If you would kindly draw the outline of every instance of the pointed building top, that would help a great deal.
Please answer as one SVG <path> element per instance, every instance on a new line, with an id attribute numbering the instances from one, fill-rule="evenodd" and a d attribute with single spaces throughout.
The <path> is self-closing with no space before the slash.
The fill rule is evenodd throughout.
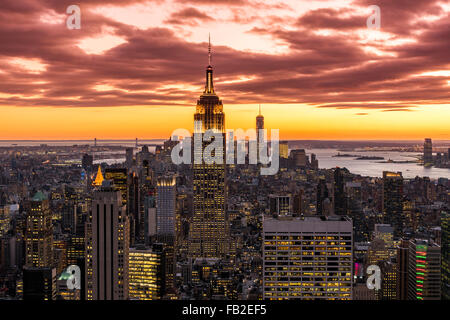
<path id="1" fill-rule="evenodd" d="M 211 45 L 210 34 L 209 32 L 208 47 L 208 66 L 211 66 Z"/>
<path id="2" fill-rule="evenodd" d="M 259 104 L 259 113 L 256 118 L 261 120 L 265 119 L 264 118 L 261 112 L 261 104 Z"/>
<path id="3" fill-rule="evenodd" d="M 93 183 L 94 186 L 101 186 L 103 182 L 104 179 L 102 174 L 101 167 L 99 164 L 97 174 L 95 179 Z"/>
<path id="4" fill-rule="evenodd" d="M 209 95 L 215 95 L 214 91 L 213 80 L 213 69 L 211 65 L 211 45 L 210 36 L 209 34 L 208 47 L 208 60 L 209 64 L 206 69 L 206 82 L 205 87 L 204 94 Z"/>

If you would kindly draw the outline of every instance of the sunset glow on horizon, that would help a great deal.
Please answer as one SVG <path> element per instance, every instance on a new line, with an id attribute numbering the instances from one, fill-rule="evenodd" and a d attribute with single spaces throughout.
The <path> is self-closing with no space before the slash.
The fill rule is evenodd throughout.
<path id="1" fill-rule="evenodd" d="M 162 0 L 158 1 L 132 0 L 109 1 L 87 0 L 81 2 L 81 30 L 68 30 L 66 24 L 68 1 L 5 0 L 0 11 L 0 112 L 2 120 L 0 140 L 36 140 L 141 139 L 167 139 L 176 128 L 185 128 L 192 131 L 196 100 L 203 90 L 207 55 L 207 40 L 210 32 L 213 48 L 213 63 L 216 93 L 223 100 L 226 128 L 254 128 L 259 103 L 268 129 L 279 129 L 282 140 L 421 140 L 426 136 L 438 140 L 450 140 L 448 121 L 450 116 L 450 7 L 447 1 L 436 0 L 394 1 L 343 0 L 283 1 L 223 0 L 213 1 Z M 365 23 L 371 13 L 368 7 L 375 4 L 381 8 L 381 30 L 369 30 Z"/>

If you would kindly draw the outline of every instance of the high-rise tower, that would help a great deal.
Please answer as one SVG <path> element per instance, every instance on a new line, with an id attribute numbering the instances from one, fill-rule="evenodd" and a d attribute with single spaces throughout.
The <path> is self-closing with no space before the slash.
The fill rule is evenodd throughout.
<path id="1" fill-rule="evenodd" d="M 403 178 L 401 172 L 383 172 L 383 222 L 386 224 L 391 224 L 394 228 L 394 236 L 399 238 L 402 234 L 404 225 L 403 204 Z"/>
<path id="2" fill-rule="evenodd" d="M 29 203 L 29 211 L 27 215 L 25 236 L 26 252 L 26 265 L 30 267 L 43 268 L 53 266 L 53 234 L 52 217 L 49 205 L 49 201 L 45 195 L 41 192 L 37 192 L 33 197 Z"/>
<path id="3" fill-rule="evenodd" d="M 194 196 L 193 203 L 194 208 L 193 213 L 193 220 L 192 227 L 190 231 L 190 238 L 189 253 L 191 257 L 214 257 L 219 258 L 224 256 L 228 251 L 226 248 L 228 231 L 225 212 L 225 154 L 224 150 L 225 142 L 224 140 L 222 150 L 215 150 L 215 158 L 222 157 L 223 159 L 222 164 L 218 163 L 207 164 L 203 159 L 198 163 L 193 163 L 193 192 Z M 213 81 L 213 69 L 211 65 L 211 45 L 209 44 L 208 52 L 209 64 L 206 69 L 206 82 L 204 91 L 197 102 L 196 111 L 194 115 L 194 135 L 202 134 L 207 130 L 211 130 L 216 134 L 220 134 L 225 141 L 225 118 L 222 102 L 216 94 L 214 90 Z M 204 149 L 209 143 L 202 142 L 201 146 L 197 147 L 199 150 L 193 150 L 198 154 L 203 154 Z"/>
<path id="4" fill-rule="evenodd" d="M 430 138 L 426 138 L 424 142 L 424 148 L 423 161 L 425 166 L 427 166 L 431 165 L 433 161 L 432 150 L 432 139 Z"/>
<path id="5" fill-rule="evenodd" d="M 106 180 L 100 189 L 94 192 L 89 218 L 85 226 L 86 238 L 85 242 L 86 254 L 86 288 L 87 300 L 128 300 L 128 295 L 129 224 L 128 216 L 126 214 L 126 207 L 123 203 L 120 191 L 112 187 L 108 179 Z"/>
<path id="6" fill-rule="evenodd" d="M 257 117 L 256 118 L 256 129 L 258 150 L 259 150 L 260 133 L 259 131 L 260 129 L 264 129 L 264 117 L 261 113 L 261 105 L 259 105 L 259 113 Z M 259 156 L 259 153 L 258 154 Z"/>

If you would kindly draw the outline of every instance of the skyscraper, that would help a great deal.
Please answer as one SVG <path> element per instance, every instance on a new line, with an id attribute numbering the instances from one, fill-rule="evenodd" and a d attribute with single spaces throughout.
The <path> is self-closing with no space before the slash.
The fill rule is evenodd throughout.
<path id="1" fill-rule="evenodd" d="M 391 225 L 394 229 L 394 237 L 398 237 L 402 235 L 404 223 L 403 208 L 403 178 L 401 172 L 389 172 L 385 171 L 383 174 L 383 223 Z"/>
<path id="2" fill-rule="evenodd" d="M 140 247 L 130 248 L 129 257 L 129 295 L 130 299 L 143 300 L 153 300 L 162 298 L 165 283 L 164 252 L 161 244 L 154 244 L 152 248 Z"/>
<path id="3" fill-rule="evenodd" d="M 26 265 L 29 267 L 44 268 L 53 267 L 53 233 L 52 218 L 49 206 L 49 201 L 45 195 L 41 192 L 37 192 L 33 197 L 29 203 L 29 211 L 26 218 L 26 230 L 25 234 L 26 254 Z"/>
<path id="4" fill-rule="evenodd" d="M 450 300 L 450 213 L 445 212 L 441 214 L 441 229 L 442 233 L 441 238 L 441 251 L 442 255 L 441 270 L 442 294 L 442 299 Z"/>
<path id="5" fill-rule="evenodd" d="M 104 176 L 106 180 L 112 180 L 114 185 L 115 189 L 120 191 L 121 193 L 122 201 L 125 206 L 127 204 L 128 192 L 127 184 L 128 179 L 127 174 L 127 169 L 125 168 L 108 168 L 106 169 L 105 170 L 105 176 Z"/>
<path id="6" fill-rule="evenodd" d="M 263 291 L 264 299 L 307 299 L 352 300 L 352 254 L 353 250 L 352 221 L 346 217 L 333 217 L 307 217 L 301 218 L 285 217 L 276 219 L 270 218 L 264 220 L 263 225 Z"/>
<path id="7" fill-rule="evenodd" d="M 225 211 L 225 180 L 226 178 L 224 146 L 221 150 L 216 150 L 215 158 L 222 157 L 222 164 L 217 163 L 207 164 L 203 158 L 200 163 L 193 163 L 193 192 L 194 196 L 193 203 L 193 217 L 192 226 L 190 230 L 190 236 L 189 255 L 192 257 L 223 257 L 227 252 L 227 243 L 228 228 Z M 194 118 L 195 123 L 194 130 L 194 135 L 198 135 L 202 134 L 207 130 L 211 130 L 215 133 L 223 137 L 223 147 L 225 144 L 225 116 L 222 102 L 216 94 L 214 90 L 213 81 L 213 69 L 211 65 L 211 48 L 209 45 L 209 64 L 206 70 L 206 83 L 204 91 L 197 102 L 196 111 Z M 202 154 L 208 143 L 202 142 L 200 147 L 194 150 L 198 154 Z"/>
<path id="8" fill-rule="evenodd" d="M 281 158 L 286 159 L 288 158 L 289 153 L 289 149 L 288 142 L 286 141 L 281 141 L 279 144 L 279 154 Z"/>
<path id="9" fill-rule="evenodd" d="M 426 138 L 424 142 L 423 159 L 423 161 L 425 166 L 430 165 L 433 163 L 432 152 L 432 139 L 430 138 Z"/>
<path id="10" fill-rule="evenodd" d="M 101 169 L 101 167 L 99 164 L 97 172 L 96 177 L 92 184 L 95 186 L 101 186 L 104 179 L 103 176 Z"/>
<path id="11" fill-rule="evenodd" d="M 344 178 L 342 168 L 341 170 L 338 166 L 334 172 L 334 195 L 333 199 L 334 209 L 334 213 L 337 215 L 346 215 L 347 213 L 347 200 L 344 189 Z"/>
<path id="12" fill-rule="evenodd" d="M 100 189 L 94 192 L 89 220 L 86 224 L 86 290 L 87 300 L 124 300 L 128 299 L 128 263 L 129 241 L 129 221 L 126 212 L 126 207 L 123 205 L 120 191 L 112 188 L 108 181 L 105 181 Z"/>
<path id="13" fill-rule="evenodd" d="M 397 300 L 407 300 L 408 280 L 408 263 L 409 259 L 408 257 L 409 247 L 409 241 L 405 240 L 401 240 L 397 249 Z"/>
<path id="14" fill-rule="evenodd" d="M 292 213 L 292 208 L 293 210 L 291 195 L 276 195 L 270 194 L 269 197 L 269 209 L 270 214 L 283 215 L 287 215 Z"/>
<path id="15" fill-rule="evenodd" d="M 157 220 L 156 229 L 157 235 L 162 237 L 167 236 L 171 237 L 173 239 L 175 235 L 175 220 L 176 198 L 176 190 L 175 177 L 159 177 L 157 180 Z"/>
<path id="16" fill-rule="evenodd" d="M 408 300 L 441 300 L 441 249 L 438 245 L 427 240 L 422 240 L 414 239 L 409 241 L 409 246 L 408 279 Z"/>
<path id="17" fill-rule="evenodd" d="M 256 127 L 257 133 L 256 131 L 257 137 L 257 143 L 258 149 L 256 150 L 260 150 L 259 149 L 260 134 L 259 130 L 264 129 L 264 117 L 261 113 L 261 105 L 259 105 L 259 113 L 257 117 L 256 118 Z M 258 155 L 259 157 L 259 153 L 258 151 Z"/>
<path id="18" fill-rule="evenodd" d="M 318 185 L 317 184 L 316 204 L 316 211 L 317 215 L 322 215 L 324 214 L 323 209 L 323 204 L 324 200 L 328 198 L 329 196 L 328 190 L 325 179 L 320 179 Z"/>
<path id="19" fill-rule="evenodd" d="M 165 269 L 165 289 L 169 289 L 173 287 L 174 283 L 175 263 L 175 240 L 176 208 L 176 182 L 175 177 L 159 177 L 157 180 L 156 229 L 157 241 L 163 244 L 165 253 L 164 261 Z"/>

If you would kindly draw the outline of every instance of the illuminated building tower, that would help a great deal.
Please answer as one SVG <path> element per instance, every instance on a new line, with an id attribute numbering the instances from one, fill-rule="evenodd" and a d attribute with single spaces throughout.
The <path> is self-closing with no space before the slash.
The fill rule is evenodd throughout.
<path id="1" fill-rule="evenodd" d="M 129 298 L 132 300 L 152 300 L 161 299 L 164 290 L 165 282 L 165 273 L 163 245 L 159 244 L 155 244 L 150 248 L 142 247 L 130 248 L 129 257 Z"/>
<path id="2" fill-rule="evenodd" d="M 5 205 L 0 205 L 0 238 L 7 235 L 7 234 L 10 229 L 10 223 L 11 219 L 10 212 L 10 207 Z"/>
<path id="3" fill-rule="evenodd" d="M 279 144 L 279 154 L 281 158 L 286 159 L 287 159 L 289 155 L 289 151 L 288 142 L 286 141 L 281 141 Z"/>
<path id="4" fill-rule="evenodd" d="M 176 212 L 176 182 L 175 177 L 159 177 L 157 181 L 156 222 L 156 229 L 157 241 L 164 244 L 166 254 L 165 257 L 165 271 L 166 289 L 168 290 L 173 287 L 174 283 L 175 263 L 175 253 L 174 249 L 175 245 L 175 234 Z"/>
<path id="5" fill-rule="evenodd" d="M 408 276 L 408 263 L 409 241 L 405 240 L 401 240 L 397 249 L 397 300 L 407 300 Z"/>
<path id="6" fill-rule="evenodd" d="M 114 185 L 115 189 L 120 191 L 122 199 L 122 202 L 125 206 L 127 203 L 127 169 L 123 168 L 109 168 L 105 169 L 105 179 L 108 180 L 112 180 Z"/>
<path id="7" fill-rule="evenodd" d="M 53 233 L 52 218 L 47 197 L 41 192 L 37 192 L 33 197 L 29 203 L 29 211 L 27 215 L 26 222 L 25 242 L 26 246 L 26 265 L 30 267 L 43 268 L 53 267 Z"/>
<path id="8" fill-rule="evenodd" d="M 258 147 L 257 150 L 259 150 L 260 133 L 259 130 L 264 129 L 264 117 L 261 113 L 261 105 L 259 105 L 259 113 L 257 117 L 256 118 L 256 125 L 257 143 L 258 143 L 257 146 Z M 258 153 L 258 158 L 259 156 L 259 151 Z M 261 138 L 263 138 L 262 136 Z"/>
<path id="9" fill-rule="evenodd" d="M 394 229 L 394 237 L 400 237 L 403 232 L 404 223 L 403 208 L 403 178 L 401 172 L 394 173 L 385 171 L 383 174 L 383 192 L 382 196 L 383 198 L 383 223 L 391 225 Z"/>
<path id="10" fill-rule="evenodd" d="M 347 213 L 347 200 L 346 195 L 344 189 L 344 180 L 343 171 L 339 168 L 337 167 L 334 171 L 334 194 L 333 198 L 334 212 L 337 215 L 346 215 Z"/>
<path id="11" fill-rule="evenodd" d="M 424 240 L 412 239 L 409 244 L 408 282 L 408 300 L 441 300 L 441 248 L 437 244 Z"/>
<path id="12" fill-rule="evenodd" d="M 84 235 L 71 235 L 68 241 L 67 248 L 67 265 L 75 265 L 79 266 L 81 273 L 81 285 L 80 294 L 81 300 L 85 300 L 85 288 L 86 290 L 85 281 L 85 239 Z"/>
<path id="13" fill-rule="evenodd" d="M 377 238 L 382 239 L 385 243 L 390 257 L 394 257 L 396 254 L 396 250 L 394 246 L 393 235 L 393 227 L 387 224 L 375 224 L 374 228 L 373 239 Z"/>
<path id="14" fill-rule="evenodd" d="M 158 236 L 165 237 L 163 236 L 167 236 L 172 239 L 175 234 L 175 224 L 176 190 L 176 182 L 175 177 L 159 177 L 157 180 L 157 229 L 156 231 Z M 160 238 L 160 240 L 165 240 L 162 238 Z"/>
<path id="15" fill-rule="evenodd" d="M 450 300 L 450 213 L 444 211 L 441 215 L 441 233 L 442 231 L 441 240 L 441 249 L 442 261 L 441 266 L 442 266 L 441 270 L 442 276 L 441 274 L 442 290 L 442 299 Z"/>
<path id="16" fill-rule="evenodd" d="M 53 242 L 54 264 L 55 268 L 56 266 L 56 271 L 58 275 L 62 273 L 64 271 L 68 264 L 67 263 L 67 241 L 64 239 L 54 239 Z"/>
<path id="17" fill-rule="evenodd" d="M 101 186 L 104 179 L 103 176 L 101 169 L 101 167 L 99 164 L 96 177 L 94 181 L 93 180 L 93 185 L 99 187 L 97 186 Z"/>
<path id="18" fill-rule="evenodd" d="M 428 138 L 426 138 L 424 142 L 423 161 L 425 166 L 427 166 L 432 165 L 433 161 L 432 152 L 432 139 Z"/>
<path id="19" fill-rule="evenodd" d="M 265 219 L 263 223 L 263 298 L 276 300 L 283 299 L 305 299 L 352 300 L 352 268 L 353 254 L 352 221 L 346 217 L 342 216 L 322 217 L 309 216 L 301 218 L 285 217 L 276 219 L 272 218 Z"/>
<path id="20" fill-rule="evenodd" d="M 389 260 L 389 252 L 383 239 L 375 238 L 370 244 L 370 245 L 367 252 L 367 258 L 366 265 L 381 265 L 382 262 Z"/>
<path id="21" fill-rule="evenodd" d="M 107 179 L 101 188 L 94 192 L 90 214 L 86 227 L 86 292 L 87 300 L 128 300 L 128 262 L 129 240 L 129 222 L 120 192 L 111 186 Z"/>
<path id="22" fill-rule="evenodd" d="M 189 255 L 192 257 L 224 257 L 228 251 L 228 225 L 226 220 L 225 207 L 226 203 L 225 184 L 226 175 L 225 164 L 225 116 L 222 102 L 216 94 L 214 90 L 213 81 L 213 69 L 211 65 L 211 53 L 209 45 L 209 64 L 206 70 L 206 82 L 205 89 L 197 103 L 195 116 L 194 135 L 200 135 L 207 130 L 211 130 L 223 137 L 223 150 L 215 150 L 215 157 L 222 157 L 222 164 L 217 163 L 207 164 L 203 158 L 200 163 L 193 163 L 193 219 L 190 231 Z M 204 141 L 195 153 L 202 154 L 204 149 L 209 143 Z"/>
<path id="23" fill-rule="evenodd" d="M 377 300 L 397 300 L 397 287 L 398 277 L 397 268 L 396 264 L 390 260 L 382 262 L 380 266 L 382 278 L 381 284 L 381 288 L 377 293 L 376 291 Z"/>

